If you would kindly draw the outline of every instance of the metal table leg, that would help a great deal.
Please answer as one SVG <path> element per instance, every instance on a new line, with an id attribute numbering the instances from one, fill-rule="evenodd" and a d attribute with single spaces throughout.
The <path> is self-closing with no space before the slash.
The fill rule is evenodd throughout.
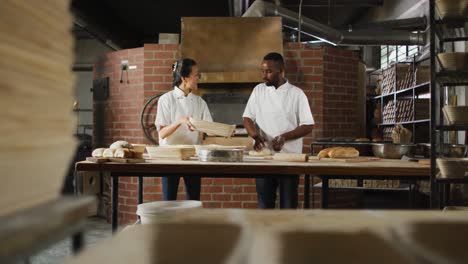
<path id="1" fill-rule="evenodd" d="M 310 208 L 310 199 L 309 195 L 310 185 L 310 178 L 309 174 L 304 174 L 304 208 Z"/>
<path id="2" fill-rule="evenodd" d="M 113 232 L 117 231 L 118 223 L 118 197 L 119 185 L 118 187 L 119 182 L 118 177 L 117 175 L 112 175 L 111 173 L 112 181 L 112 217 L 111 221 L 112 223 L 112 230 Z"/>
<path id="3" fill-rule="evenodd" d="M 451 185 L 450 183 L 446 183 L 444 186 L 444 202 L 443 207 L 448 206 L 450 206 L 450 199 Z"/>
<path id="4" fill-rule="evenodd" d="M 442 209 L 444 208 L 444 200 L 445 194 L 444 196 L 445 188 L 444 183 L 441 183 L 440 186 L 439 190 L 438 188 L 439 198 L 439 208 Z"/>
<path id="5" fill-rule="evenodd" d="M 364 186 L 363 183 L 364 180 L 362 179 L 357 179 L 357 187 L 363 187 Z"/>
<path id="6" fill-rule="evenodd" d="M 415 201 L 415 184 L 413 183 L 409 183 L 409 195 L 408 199 L 409 203 L 409 208 L 411 209 L 415 207 L 414 205 Z"/>
<path id="7" fill-rule="evenodd" d="M 322 181 L 322 195 L 321 193 L 322 198 L 321 203 L 323 209 L 328 208 L 329 190 L 329 181 L 328 177 L 324 176 L 325 177 L 321 177 Z"/>
<path id="8" fill-rule="evenodd" d="M 137 177 L 139 178 L 138 185 L 138 204 L 142 204 L 143 202 L 143 177 L 141 176 Z"/>
<path id="9" fill-rule="evenodd" d="M 314 185 L 315 181 L 314 179 L 314 175 L 310 175 L 311 179 L 311 204 L 312 202 L 311 208 L 315 208 L 315 189 Z"/>
<path id="10" fill-rule="evenodd" d="M 82 250 L 84 242 L 84 236 L 82 231 L 77 233 L 72 236 L 72 250 L 74 254 L 76 254 L 80 252 Z"/>

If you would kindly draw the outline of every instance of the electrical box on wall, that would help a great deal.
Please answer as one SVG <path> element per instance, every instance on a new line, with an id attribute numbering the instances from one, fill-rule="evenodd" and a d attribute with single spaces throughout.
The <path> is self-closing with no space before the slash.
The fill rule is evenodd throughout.
<path id="1" fill-rule="evenodd" d="M 104 78 L 93 80 L 93 86 L 92 90 L 93 94 L 93 100 L 98 101 L 104 101 L 108 99 L 109 95 L 109 78 L 107 77 L 105 78 Z"/>
<path id="2" fill-rule="evenodd" d="M 128 70 L 129 62 L 128 60 L 122 60 L 121 63 L 122 70 Z"/>

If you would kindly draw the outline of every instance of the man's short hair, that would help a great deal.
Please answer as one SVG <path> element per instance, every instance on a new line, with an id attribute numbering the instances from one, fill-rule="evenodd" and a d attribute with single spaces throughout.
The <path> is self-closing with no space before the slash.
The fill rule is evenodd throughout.
<path id="1" fill-rule="evenodd" d="M 282 55 L 278 53 L 274 52 L 271 52 L 264 56 L 263 60 L 271 60 L 275 62 L 282 68 L 284 68 L 284 60 Z"/>

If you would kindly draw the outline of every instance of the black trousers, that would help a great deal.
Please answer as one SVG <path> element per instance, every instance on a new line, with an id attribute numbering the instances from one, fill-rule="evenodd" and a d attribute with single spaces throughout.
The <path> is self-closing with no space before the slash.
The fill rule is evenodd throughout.
<path id="1" fill-rule="evenodd" d="M 197 176 L 183 176 L 184 180 L 186 192 L 186 200 L 200 200 L 201 177 Z M 162 177 L 163 198 L 165 201 L 176 200 L 177 196 L 180 177 Z"/>
<path id="2" fill-rule="evenodd" d="M 275 208 L 276 196 L 277 190 L 279 186 L 279 194 L 280 198 L 279 203 L 280 208 L 291 208 L 295 209 L 298 205 L 298 192 L 299 176 L 277 177 L 272 177 L 256 178 L 256 188 L 258 196 L 258 207 L 264 209 Z"/>

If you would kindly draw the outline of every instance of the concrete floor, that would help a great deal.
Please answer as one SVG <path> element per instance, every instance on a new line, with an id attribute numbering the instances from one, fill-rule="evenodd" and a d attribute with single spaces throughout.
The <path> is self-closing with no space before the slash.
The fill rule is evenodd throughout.
<path id="1" fill-rule="evenodd" d="M 45 250 L 30 258 L 30 263 L 35 264 L 50 264 L 63 263 L 66 259 L 72 255 L 71 246 L 71 239 L 65 239 L 52 246 Z M 111 228 L 111 224 L 108 224 L 105 219 L 96 217 L 90 217 L 87 221 L 86 225 L 86 229 L 84 239 L 84 248 L 91 247 L 95 244 L 102 240 L 111 236 L 112 234 Z"/>

